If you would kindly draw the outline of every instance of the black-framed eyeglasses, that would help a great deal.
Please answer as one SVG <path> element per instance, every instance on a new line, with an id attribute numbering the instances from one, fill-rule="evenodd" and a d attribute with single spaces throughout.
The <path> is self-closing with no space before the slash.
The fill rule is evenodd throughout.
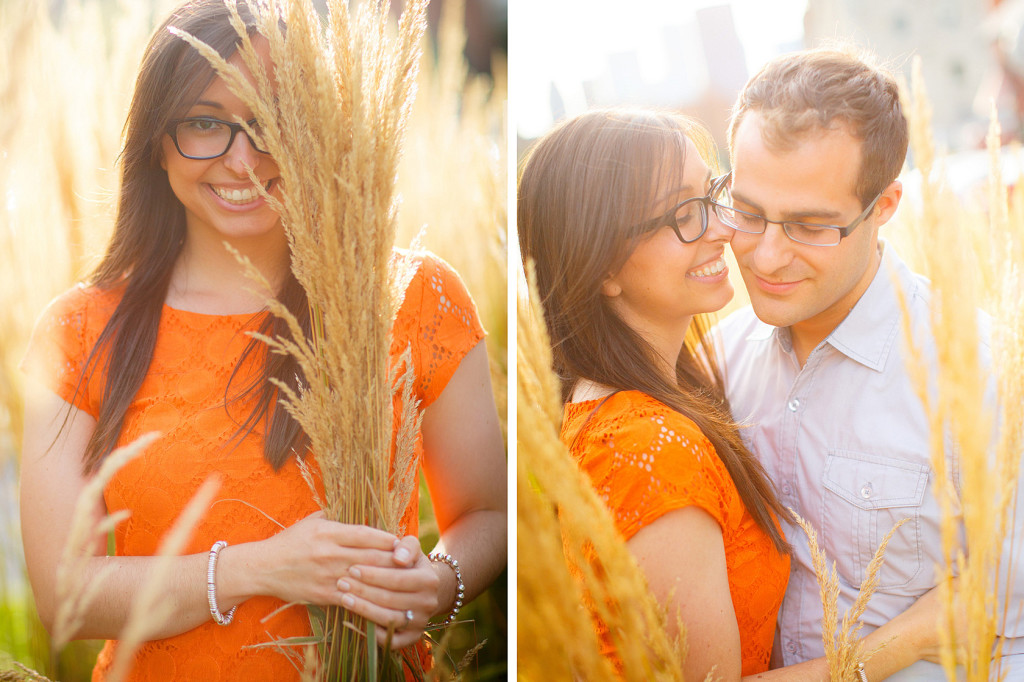
<path id="1" fill-rule="evenodd" d="M 790 239 L 798 243 L 815 246 L 836 246 L 865 220 L 871 213 L 883 193 L 877 194 L 858 217 L 846 226 L 829 225 L 796 221 L 783 221 L 769 220 L 765 216 L 733 208 L 730 185 L 731 171 L 713 182 L 710 193 L 713 209 L 722 223 L 738 231 L 750 234 L 762 234 L 766 231 L 768 223 L 779 224 Z"/>
<path id="2" fill-rule="evenodd" d="M 207 160 L 225 155 L 239 132 L 245 134 L 253 148 L 260 153 L 267 154 L 266 150 L 260 148 L 239 123 L 229 122 L 211 117 L 200 116 L 171 120 L 168 124 L 166 131 L 173 141 L 178 152 L 185 158 L 197 160 Z M 256 119 L 251 119 L 246 123 L 259 134 L 260 129 Z"/>
<path id="3" fill-rule="evenodd" d="M 690 198 L 681 202 L 663 215 L 640 224 L 637 228 L 641 234 L 663 227 L 671 227 L 679 240 L 683 243 L 689 244 L 699 240 L 704 234 L 708 227 L 708 213 L 711 202 L 710 196 Z M 712 180 L 712 188 L 716 181 Z"/>

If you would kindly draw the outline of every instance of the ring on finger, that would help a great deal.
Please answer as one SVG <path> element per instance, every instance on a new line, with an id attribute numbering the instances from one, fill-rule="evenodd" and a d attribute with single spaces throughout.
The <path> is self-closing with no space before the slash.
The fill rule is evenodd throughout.
<path id="1" fill-rule="evenodd" d="M 414 618 L 414 614 L 412 610 L 413 609 L 409 609 L 404 612 L 405 620 L 404 625 L 403 623 L 402 629 L 408 627 Z"/>

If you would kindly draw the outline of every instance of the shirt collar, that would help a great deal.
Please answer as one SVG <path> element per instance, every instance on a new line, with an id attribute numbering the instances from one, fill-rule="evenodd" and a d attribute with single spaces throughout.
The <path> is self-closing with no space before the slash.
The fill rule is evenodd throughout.
<path id="1" fill-rule="evenodd" d="M 825 341 L 834 348 L 856 362 L 876 371 L 882 372 L 900 334 L 902 312 L 896 288 L 896 280 L 904 293 L 908 304 L 915 294 L 918 284 L 913 274 L 885 241 L 880 239 L 881 262 L 869 286 L 846 317 Z"/>

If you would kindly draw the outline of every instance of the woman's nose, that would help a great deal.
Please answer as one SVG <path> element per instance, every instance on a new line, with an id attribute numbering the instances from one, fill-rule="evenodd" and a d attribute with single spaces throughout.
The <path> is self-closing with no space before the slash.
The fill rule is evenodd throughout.
<path id="1" fill-rule="evenodd" d="M 259 164 L 262 154 L 256 148 L 244 130 L 239 130 L 223 158 L 226 167 L 240 177 L 247 177 L 248 173 L 247 168 L 255 171 Z"/>
<path id="2" fill-rule="evenodd" d="M 732 228 L 724 224 L 718 217 L 714 210 L 708 210 L 708 226 L 703 239 L 710 241 L 731 241 L 734 231 Z"/>

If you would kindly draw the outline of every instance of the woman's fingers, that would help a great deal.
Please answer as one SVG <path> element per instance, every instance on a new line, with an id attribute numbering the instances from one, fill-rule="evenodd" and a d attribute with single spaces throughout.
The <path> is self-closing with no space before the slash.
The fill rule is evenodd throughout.
<path id="1" fill-rule="evenodd" d="M 397 566 L 410 567 L 416 564 L 418 557 L 422 552 L 418 539 L 414 536 L 407 536 L 397 541 L 394 550 L 394 561 Z"/>
<path id="2" fill-rule="evenodd" d="M 414 607 L 410 606 L 408 601 L 400 605 L 408 608 L 394 607 L 389 607 L 368 599 L 352 591 L 343 592 L 339 602 L 344 608 L 373 622 L 382 627 L 398 631 L 416 630 L 421 632 L 429 618 L 424 606 Z M 393 600 L 385 599 L 390 603 L 398 603 Z"/>
<path id="3" fill-rule="evenodd" d="M 385 531 L 367 526 L 348 524 L 322 519 L 318 525 L 318 531 L 328 538 L 340 545 L 353 548 L 372 549 L 393 552 L 399 544 L 398 538 L 394 535 Z"/>
<path id="4" fill-rule="evenodd" d="M 348 568 L 348 576 L 352 583 L 375 587 L 394 592 L 419 592 L 424 591 L 436 595 L 440 582 L 435 572 L 429 569 L 429 564 L 413 570 L 382 567 L 378 565 L 356 564 Z"/>
<path id="5" fill-rule="evenodd" d="M 352 566 L 346 574 L 337 581 L 337 588 L 341 597 L 339 601 L 343 607 L 374 622 L 381 626 L 395 630 L 392 645 L 396 649 L 411 644 L 418 640 L 429 619 L 437 611 L 439 579 L 421 552 L 414 568 L 390 568 L 366 565 Z"/>
<path id="6" fill-rule="evenodd" d="M 366 584 L 351 576 L 346 576 L 337 581 L 338 590 L 347 595 L 360 598 L 384 608 L 397 611 L 402 611 L 410 609 L 433 613 L 437 601 L 435 591 L 429 588 L 429 582 L 421 581 L 414 585 L 401 585 L 397 580 L 391 584 L 399 584 L 394 590 Z"/>

